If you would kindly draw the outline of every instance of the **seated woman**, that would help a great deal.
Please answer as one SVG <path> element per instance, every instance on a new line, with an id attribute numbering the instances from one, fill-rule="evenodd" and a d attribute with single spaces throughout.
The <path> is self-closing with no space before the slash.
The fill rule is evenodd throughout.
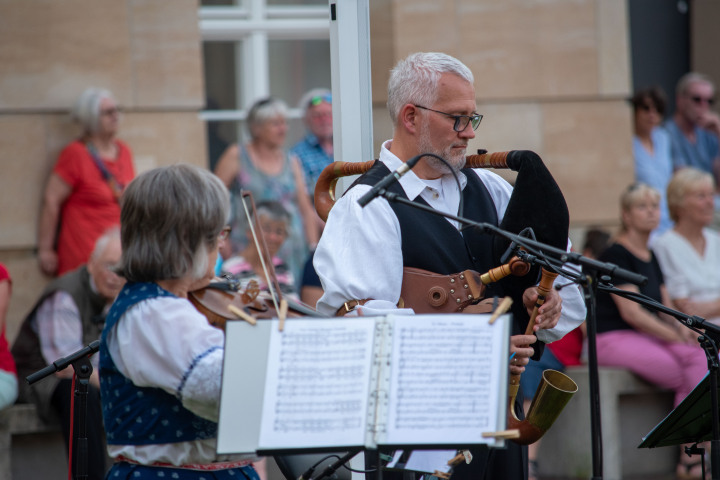
<path id="1" fill-rule="evenodd" d="M 291 220 L 289 214 L 279 202 L 273 201 L 265 201 L 257 203 L 256 210 L 257 222 L 253 223 L 259 226 L 265 239 L 269 255 L 272 259 L 275 272 L 282 295 L 295 300 L 299 299 L 295 285 L 294 277 L 287 264 L 277 255 L 288 236 Z M 240 282 L 242 291 L 251 280 L 256 280 L 261 290 L 268 290 L 268 278 L 261 261 L 261 256 L 253 237 L 252 231 L 248 226 L 246 233 L 248 244 L 238 255 L 229 258 L 222 263 L 221 272 L 230 274 Z"/>
<path id="2" fill-rule="evenodd" d="M 119 272 L 128 280 L 108 313 L 100 347 L 100 374 L 102 409 L 107 433 L 108 453 L 115 461 L 107 478 L 154 478 L 199 479 L 204 478 L 258 480 L 258 476 L 248 459 L 217 455 L 216 450 L 218 409 L 224 348 L 223 330 L 212 327 L 187 299 L 188 292 L 205 286 L 212 280 L 219 246 L 227 237 L 226 221 L 229 215 L 229 193 L 220 180 L 208 171 L 192 166 L 179 164 L 146 171 L 130 183 L 125 191 L 121 213 L 121 237 L 123 249 Z"/>
<path id="3" fill-rule="evenodd" d="M 657 238 L 653 246 L 666 278 L 669 294 L 679 309 L 688 314 L 700 316 L 720 326 L 720 234 L 709 228 L 713 220 L 715 187 L 713 177 L 708 173 L 692 168 L 685 168 L 676 172 L 668 186 L 668 205 L 671 217 L 676 222 L 673 228 Z"/>
<path id="4" fill-rule="evenodd" d="M 672 318 L 644 308 L 640 304 L 618 296 L 600 292 L 597 299 L 597 357 L 599 365 L 625 368 L 647 381 L 665 389 L 675 391 L 674 403 L 676 407 L 703 378 L 708 369 L 705 353 L 697 341 L 698 335 Z M 660 194 L 653 188 L 643 184 L 633 184 L 621 195 L 621 213 L 622 227 L 614 242 L 599 257 L 600 261 L 613 263 L 627 270 L 641 274 L 648 278 L 647 284 L 639 288 L 631 284 L 615 285 L 621 289 L 641 293 L 671 308 L 672 304 L 664 283 L 663 274 L 653 251 L 648 248 L 649 234 L 657 227 L 660 216 L 659 208 Z M 683 454 L 677 468 L 678 479 L 701 478 L 700 460 L 691 459 Z"/>

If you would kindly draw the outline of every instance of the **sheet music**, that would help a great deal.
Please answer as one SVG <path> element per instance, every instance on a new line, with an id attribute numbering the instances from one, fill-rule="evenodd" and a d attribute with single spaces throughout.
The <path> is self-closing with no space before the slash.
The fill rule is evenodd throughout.
<path id="1" fill-rule="evenodd" d="M 263 447 L 282 448 L 362 445 L 365 439 L 366 425 L 366 406 L 370 388 L 369 381 L 375 324 L 372 318 L 359 319 L 325 320 L 312 319 L 307 321 L 296 319 L 286 322 L 283 333 L 278 331 L 277 320 L 273 321 L 268 357 L 268 369 L 259 445 Z"/>
<path id="2" fill-rule="evenodd" d="M 488 325 L 489 315 L 465 315 L 433 315 L 395 316 L 392 341 L 388 412 L 385 438 L 378 443 L 389 444 L 409 444 L 426 443 L 430 444 L 497 443 L 494 438 L 482 439 L 482 432 L 503 430 L 506 410 L 503 406 L 507 384 L 508 329 L 509 315 L 502 316 L 492 325 Z"/>

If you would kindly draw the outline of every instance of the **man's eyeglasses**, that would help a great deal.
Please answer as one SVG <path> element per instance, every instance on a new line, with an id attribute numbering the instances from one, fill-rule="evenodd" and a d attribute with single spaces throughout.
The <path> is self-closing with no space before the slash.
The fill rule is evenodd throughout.
<path id="1" fill-rule="evenodd" d="M 457 132 L 462 132 L 467 128 L 468 124 L 472 124 L 473 130 L 477 130 L 481 122 L 483 115 L 479 114 L 467 115 L 454 115 L 447 113 L 435 110 L 425 107 L 418 105 L 414 105 L 415 107 L 444 115 L 454 119 L 453 130 Z"/>
<path id="2" fill-rule="evenodd" d="M 715 99 L 712 97 L 692 96 L 690 97 L 694 103 L 699 105 L 703 103 L 707 103 L 711 107 L 714 103 Z"/>
<path id="3" fill-rule="evenodd" d="M 319 105 L 323 102 L 325 102 L 331 104 L 332 102 L 332 98 L 331 94 L 327 94 L 323 95 L 318 95 L 311 98 L 310 102 L 309 102 L 311 106 L 315 106 Z"/>

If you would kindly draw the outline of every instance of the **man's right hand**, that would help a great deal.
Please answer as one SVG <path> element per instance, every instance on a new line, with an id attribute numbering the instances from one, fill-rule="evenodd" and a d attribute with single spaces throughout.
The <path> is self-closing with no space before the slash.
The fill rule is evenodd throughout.
<path id="1" fill-rule="evenodd" d="M 710 111 L 706 111 L 700 118 L 698 123 L 700 127 L 713 133 L 720 138 L 720 117 L 717 113 Z"/>

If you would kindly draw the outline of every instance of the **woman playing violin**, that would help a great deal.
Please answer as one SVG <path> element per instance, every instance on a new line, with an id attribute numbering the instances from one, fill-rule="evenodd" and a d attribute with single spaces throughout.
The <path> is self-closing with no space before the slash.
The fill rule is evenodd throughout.
<path id="1" fill-rule="evenodd" d="M 225 224 L 229 214 L 229 194 L 222 182 L 208 171 L 189 165 L 174 165 L 148 171 L 136 178 L 125 190 L 121 213 L 121 236 L 123 251 L 120 269 L 127 282 L 109 312 L 100 347 L 100 371 L 103 414 L 107 432 L 108 453 L 115 461 L 108 478 L 157 478 L 199 479 L 203 477 L 258 480 L 257 473 L 247 460 L 216 455 L 217 422 L 224 338 L 223 331 L 212 327 L 187 299 L 188 292 L 207 286 L 212 278 L 219 247 L 227 235 Z"/>

